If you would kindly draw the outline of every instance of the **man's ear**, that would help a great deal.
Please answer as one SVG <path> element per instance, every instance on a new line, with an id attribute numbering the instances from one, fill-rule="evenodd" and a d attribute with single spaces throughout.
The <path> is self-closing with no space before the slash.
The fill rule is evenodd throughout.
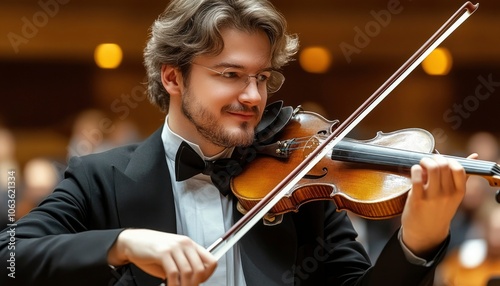
<path id="1" fill-rule="evenodd" d="M 181 89 L 183 84 L 182 79 L 183 81 L 182 76 L 180 70 L 175 67 L 168 65 L 162 65 L 161 72 L 161 77 L 162 83 L 167 92 L 172 96 L 178 95 L 182 94 L 182 93 Z"/>

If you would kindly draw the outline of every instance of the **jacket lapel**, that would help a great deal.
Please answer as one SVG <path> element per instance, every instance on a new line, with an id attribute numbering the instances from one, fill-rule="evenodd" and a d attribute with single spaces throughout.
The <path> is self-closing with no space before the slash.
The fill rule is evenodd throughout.
<path id="1" fill-rule="evenodd" d="M 163 143 L 161 139 L 161 128 L 135 149 L 126 168 L 123 172 L 115 168 L 114 176 L 118 215 L 121 227 L 126 228 L 145 228 L 172 233 L 176 233 L 176 225 L 175 208 L 172 190 L 171 180 L 167 166 Z M 159 285 L 162 281 L 147 274 L 136 267 L 132 266 L 133 275 L 138 285 Z"/>

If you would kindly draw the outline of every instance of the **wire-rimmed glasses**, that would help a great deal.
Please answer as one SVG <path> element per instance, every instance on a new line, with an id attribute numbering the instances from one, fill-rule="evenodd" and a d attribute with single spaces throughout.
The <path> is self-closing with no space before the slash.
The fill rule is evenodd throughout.
<path id="1" fill-rule="evenodd" d="M 226 68 L 222 71 L 218 71 L 203 65 L 195 63 L 191 64 L 202 67 L 217 74 L 219 74 L 226 84 L 232 85 L 236 88 L 244 89 L 249 85 L 251 77 L 255 78 L 257 86 L 260 93 L 265 86 L 266 93 L 271 94 L 277 92 L 281 87 L 285 79 L 284 75 L 277 71 L 276 70 L 268 69 L 261 71 L 256 74 L 252 75 L 245 73 L 237 68 L 229 67 Z"/>

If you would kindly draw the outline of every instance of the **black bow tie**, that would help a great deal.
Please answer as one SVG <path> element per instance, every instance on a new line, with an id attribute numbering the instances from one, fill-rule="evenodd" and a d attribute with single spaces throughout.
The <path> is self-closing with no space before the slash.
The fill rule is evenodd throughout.
<path id="1" fill-rule="evenodd" d="M 204 161 L 187 143 L 183 141 L 180 146 L 177 152 L 175 162 L 175 172 L 177 181 L 182 181 L 190 178 L 198 174 L 202 173 L 210 176 L 212 181 L 222 194 L 225 196 L 230 192 L 230 178 L 237 175 L 242 172 L 242 168 L 237 160 L 229 158 L 212 161 Z"/>

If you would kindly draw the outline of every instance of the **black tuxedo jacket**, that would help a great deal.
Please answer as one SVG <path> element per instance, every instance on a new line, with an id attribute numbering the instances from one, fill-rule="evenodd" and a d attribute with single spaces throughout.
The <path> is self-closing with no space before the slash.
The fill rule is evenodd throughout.
<path id="1" fill-rule="evenodd" d="M 123 147 L 102 153 L 71 159 L 65 178 L 48 198 L 15 225 L 2 231 L 0 235 L 0 285 L 159 285 L 162 281 L 148 275 L 133 265 L 128 265 L 113 271 L 107 264 L 107 253 L 121 231 L 126 228 L 146 228 L 173 233 L 177 231 L 171 180 L 167 167 L 160 129 L 141 144 Z M 286 213 L 282 223 L 276 226 L 256 225 L 240 242 L 243 267 L 247 285 L 431 285 L 435 266 L 445 253 L 439 253 L 431 267 L 413 265 L 406 260 L 396 235 L 390 240 L 376 263 L 372 267 L 364 248 L 355 240 L 356 234 L 345 212 L 337 212 L 332 202 L 321 201 L 305 204 L 298 213 Z M 14 268 L 6 268 L 13 264 L 7 261 L 13 254 L 15 258 L 15 279 L 8 276 Z M 242 216 L 235 210 L 235 221 Z"/>

